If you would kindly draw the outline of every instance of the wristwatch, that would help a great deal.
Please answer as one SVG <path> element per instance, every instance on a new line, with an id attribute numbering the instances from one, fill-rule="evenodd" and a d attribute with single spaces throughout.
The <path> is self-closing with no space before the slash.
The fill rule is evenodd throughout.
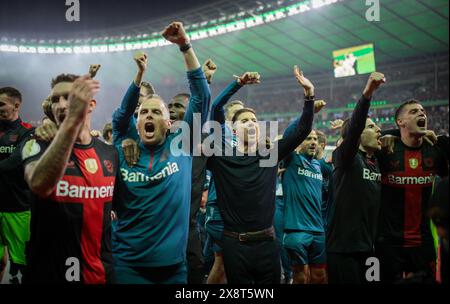
<path id="1" fill-rule="evenodd" d="M 180 51 L 184 53 L 187 52 L 191 47 L 192 49 L 192 45 L 191 43 L 187 43 L 181 46 L 180 47 Z"/>

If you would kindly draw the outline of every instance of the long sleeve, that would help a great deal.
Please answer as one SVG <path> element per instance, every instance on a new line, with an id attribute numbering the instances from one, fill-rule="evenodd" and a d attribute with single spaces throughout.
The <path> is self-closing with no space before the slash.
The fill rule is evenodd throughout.
<path id="1" fill-rule="evenodd" d="M 222 126 L 225 122 L 225 116 L 223 107 L 230 99 L 242 86 L 237 83 L 237 81 L 234 81 L 231 83 L 216 97 L 211 106 L 210 120 L 216 121 L 220 123 Z"/>
<path id="2" fill-rule="evenodd" d="M 301 117 L 296 120 L 290 124 L 283 134 L 283 138 L 279 141 L 278 146 L 278 161 L 282 160 L 290 153 L 295 150 L 296 147 L 301 144 L 311 131 L 313 122 L 314 114 L 314 99 L 305 99 L 304 104 L 303 111 Z"/>
<path id="3" fill-rule="evenodd" d="M 125 135 L 130 136 L 134 138 L 137 134 L 136 127 L 136 123 L 135 119 L 133 115 L 138 104 L 139 98 L 140 88 L 134 84 L 134 81 L 128 89 L 125 95 L 122 100 L 120 107 L 113 113 L 112 125 L 113 131 L 113 137 L 114 141 Z M 135 134 L 128 134 L 134 130 Z"/>
<path id="4" fill-rule="evenodd" d="M 341 144 L 336 150 L 333 159 L 335 158 L 340 164 L 347 165 L 351 163 L 356 155 L 359 149 L 360 137 L 365 127 L 366 122 L 370 106 L 370 99 L 366 99 L 363 95 L 358 102 L 348 123 L 347 134 L 345 134 L 345 138 Z"/>
<path id="5" fill-rule="evenodd" d="M 201 113 L 201 123 L 202 127 L 207 120 L 207 115 L 208 115 L 211 96 L 210 90 L 205 76 L 201 68 L 191 71 L 187 71 L 187 78 L 188 78 L 191 96 L 189 102 L 189 104 L 184 117 L 184 121 L 188 123 L 192 130 L 194 119 L 193 113 Z"/>

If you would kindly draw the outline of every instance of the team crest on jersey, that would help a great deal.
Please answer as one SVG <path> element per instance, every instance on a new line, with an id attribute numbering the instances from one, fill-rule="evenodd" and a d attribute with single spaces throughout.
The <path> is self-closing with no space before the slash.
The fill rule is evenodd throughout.
<path id="1" fill-rule="evenodd" d="M 89 173 L 94 174 L 98 171 L 98 167 L 97 162 L 95 159 L 86 159 L 84 162 L 86 168 Z"/>
<path id="2" fill-rule="evenodd" d="M 416 169 L 417 168 L 419 163 L 418 159 L 414 158 L 410 158 L 412 159 L 409 159 L 409 165 L 412 169 Z"/>
<path id="3" fill-rule="evenodd" d="M 36 155 L 41 151 L 41 147 L 40 146 L 36 141 L 35 139 L 31 139 L 26 143 L 22 150 L 22 159 L 24 160 Z"/>
<path id="4" fill-rule="evenodd" d="M 103 163 L 106 169 L 109 173 L 113 173 L 113 166 L 111 161 L 109 160 L 104 160 Z"/>

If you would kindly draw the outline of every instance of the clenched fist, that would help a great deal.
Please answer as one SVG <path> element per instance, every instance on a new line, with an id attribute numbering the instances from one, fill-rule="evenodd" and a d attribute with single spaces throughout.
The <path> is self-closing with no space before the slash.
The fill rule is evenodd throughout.
<path id="1" fill-rule="evenodd" d="M 237 79 L 238 84 L 242 86 L 244 85 L 251 84 L 259 84 L 260 82 L 260 74 L 257 72 L 246 72 L 246 73 L 239 77 L 240 76 L 234 76 L 238 78 Z"/>
<path id="2" fill-rule="evenodd" d="M 314 112 L 315 114 L 319 112 L 320 110 L 326 106 L 326 102 L 323 100 L 315 100 L 314 103 Z"/>
<path id="3" fill-rule="evenodd" d="M 202 69 L 209 84 L 210 83 L 214 74 L 217 70 L 217 65 L 211 60 L 213 59 L 207 59 L 202 66 Z"/>
<path id="4" fill-rule="evenodd" d="M 89 75 L 85 75 L 76 79 L 69 94 L 69 107 L 68 116 L 76 121 L 84 120 L 88 112 L 90 103 L 93 99 L 100 89 L 100 85 L 99 81 L 91 79 Z"/>
<path id="5" fill-rule="evenodd" d="M 173 22 L 165 28 L 162 33 L 162 36 L 167 40 L 171 42 L 180 46 L 182 46 L 187 44 L 191 41 L 186 33 L 182 23 L 180 22 Z"/>
<path id="6" fill-rule="evenodd" d="M 304 78 L 303 72 L 296 64 L 294 67 L 294 75 L 296 78 L 298 82 L 304 89 L 304 93 L 306 97 L 313 97 L 314 95 L 314 86 L 310 80 L 305 77 Z"/>
<path id="7" fill-rule="evenodd" d="M 377 72 L 373 72 L 369 77 L 368 81 L 364 90 L 363 94 L 366 99 L 370 99 L 375 91 L 383 84 L 387 81 L 384 74 Z"/>
<path id="8" fill-rule="evenodd" d="M 143 52 L 138 52 L 134 55 L 134 59 L 137 65 L 140 72 L 145 72 L 146 68 L 147 70 L 148 60 L 148 55 Z"/>
<path id="9" fill-rule="evenodd" d="M 91 64 L 89 68 L 89 72 L 88 72 L 91 78 L 94 78 L 96 75 L 101 66 L 100 64 Z"/>

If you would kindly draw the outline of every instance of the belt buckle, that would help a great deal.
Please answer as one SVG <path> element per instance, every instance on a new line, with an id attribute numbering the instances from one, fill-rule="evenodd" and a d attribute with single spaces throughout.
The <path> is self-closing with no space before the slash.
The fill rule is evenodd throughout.
<path id="1" fill-rule="evenodd" d="M 243 238 L 248 235 L 245 233 L 239 233 L 238 236 L 239 241 L 242 242 L 247 241 Z"/>

